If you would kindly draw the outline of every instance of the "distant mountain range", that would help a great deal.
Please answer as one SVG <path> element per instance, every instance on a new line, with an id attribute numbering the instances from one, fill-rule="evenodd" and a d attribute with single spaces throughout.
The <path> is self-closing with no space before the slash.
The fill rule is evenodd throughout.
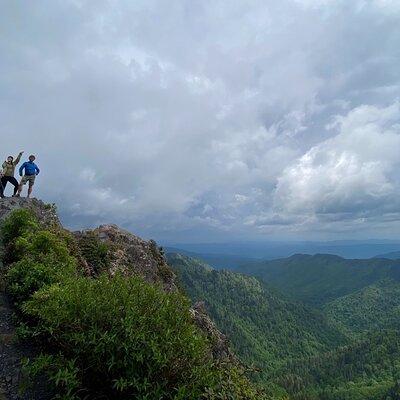
<path id="1" fill-rule="evenodd" d="M 315 242 L 310 241 L 298 242 L 240 242 L 218 243 L 186 243 L 166 244 L 165 246 L 169 252 L 178 251 L 183 254 L 194 255 L 199 256 L 207 262 L 214 260 L 217 268 L 229 268 L 228 262 L 236 264 L 249 259 L 265 259 L 269 260 L 274 259 L 288 257 L 295 254 L 332 254 L 347 258 L 353 259 L 357 258 L 364 259 L 375 257 L 378 255 L 389 258 L 397 257 L 400 252 L 400 241 L 382 240 L 349 241 L 343 240 L 341 241 Z"/>
<path id="2" fill-rule="evenodd" d="M 256 261 L 238 266 L 235 271 L 258 277 L 266 283 L 284 292 L 288 295 L 311 305 L 319 307 L 335 299 L 342 297 L 385 279 L 400 280 L 400 260 L 393 260 L 377 258 L 367 259 L 347 259 L 334 255 L 324 254 L 310 255 L 298 254 L 290 257 L 274 260 Z"/>
<path id="3" fill-rule="evenodd" d="M 400 259 L 400 251 L 393 251 L 395 252 L 383 253 L 385 254 L 380 254 L 374 257 L 375 258 L 379 258 L 396 259 Z"/>

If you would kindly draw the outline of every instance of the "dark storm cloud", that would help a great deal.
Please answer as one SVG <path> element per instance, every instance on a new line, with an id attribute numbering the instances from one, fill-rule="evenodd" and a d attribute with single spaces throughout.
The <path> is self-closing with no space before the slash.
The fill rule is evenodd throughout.
<path id="1" fill-rule="evenodd" d="M 304 235 L 316 230 L 327 233 L 369 231 L 377 235 L 391 235 L 398 229 L 399 167 L 399 74 L 400 8 L 397 1 L 382 0 L 358 1 L 192 1 L 51 1 L 37 2 L 3 1 L 0 16 L 0 124 L 3 156 L 23 150 L 36 153 L 43 170 L 37 189 L 45 200 L 57 202 L 67 224 L 78 228 L 112 220 L 142 234 L 171 239 L 183 237 L 198 239 L 232 236 L 252 237 L 263 234 Z"/>

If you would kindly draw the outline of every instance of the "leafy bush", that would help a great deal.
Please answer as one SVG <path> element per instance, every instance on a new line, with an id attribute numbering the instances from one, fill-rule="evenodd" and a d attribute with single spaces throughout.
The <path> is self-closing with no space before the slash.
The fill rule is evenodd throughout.
<path id="1" fill-rule="evenodd" d="M 27 234 L 20 237 L 15 241 L 15 250 L 19 257 L 28 257 L 40 261 L 48 260 L 50 258 L 57 262 L 67 262 L 73 259 L 69 254 L 69 250 L 65 242 L 56 235 L 56 234 L 49 231 L 36 231 L 36 232 Z"/>
<path id="2" fill-rule="evenodd" d="M 47 260 L 44 262 L 38 262 L 33 259 L 25 258 L 12 265 L 7 274 L 7 287 L 8 293 L 12 296 L 16 303 L 18 305 L 29 298 L 33 293 L 45 286 L 62 281 L 62 280 L 66 275 L 71 274 L 75 271 L 75 265 L 71 263 L 70 264 L 64 263 L 66 264 L 53 263 L 51 259 Z"/>
<path id="3" fill-rule="evenodd" d="M 14 238 L 14 244 L 15 258 L 19 260 L 11 265 L 7 274 L 8 291 L 13 297 L 17 304 L 19 304 L 26 300 L 36 291 L 47 285 L 62 281 L 66 277 L 72 275 L 76 270 L 76 259 L 70 256 L 66 243 L 57 237 L 55 234 L 48 231 L 37 231 L 25 234 L 18 238 Z"/>
<path id="4" fill-rule="evenodd" d="M 19 209 L 12 212 L 4 221 L 1 227 L 1 234 L 4 245 L 7 245 L 17 238 L 20 237 L 29 232 L 32 232 L 38 229 L 39 225 L 35 216 L 32 212 L 26 209 Z"/>
<path id="5" fill-rule="evenodd" d="M 81 278 L 67 281 L 62 285 L 55 285 L 36 293 L 23 307 L 25 315 L 39 319 L 35 335 L 45 335 L 53 343 L 64 349 L 63 353 L 65 364 L 63 370 L 73 361 L 75 372 L 66 386 L 95 388 L 115 398 L 133 397 L 140 399 L 198 399 L 205 387 L 212 383 L 214 377 L 210 359 L 208 355 L 207 341 L 192 324 L 187 299 L 178 293 L 166 293 L 160 288 L 149 284 L 138 278 L 124 278 L 117 276 L 112 279 L 102 276 L 96 280 Z M 45 367 L 60 363 L 61 358 L 57 356 L 44 363 Z"/>
<path id="6" fill-rule="evenodd" d="M 82 255 L 92 269 L 97 274 L 107 269 L 110 261 L 109 258 L 109 246 L 101 241 L 94 233 L 91 232 L 84 235 L 78 239 L 78 245 Z"/>

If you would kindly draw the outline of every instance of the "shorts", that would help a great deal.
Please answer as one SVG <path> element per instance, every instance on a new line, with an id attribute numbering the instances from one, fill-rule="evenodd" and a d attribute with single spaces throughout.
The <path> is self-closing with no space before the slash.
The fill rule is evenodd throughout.
<path id="1" fill-rule="evenodd" d="M 29 182 L 29 186 L 33 186 L 35 181 L 36 175 L 24 175 L 21 180 L 21 185 L 24 185 Z"/>

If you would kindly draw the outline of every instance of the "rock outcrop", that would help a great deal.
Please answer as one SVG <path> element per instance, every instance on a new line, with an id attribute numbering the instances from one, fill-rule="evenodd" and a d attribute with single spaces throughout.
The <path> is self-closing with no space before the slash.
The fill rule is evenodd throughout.
<path id="1" fill-rule="evenodd" d="M 40 200 L 33 198 L 31 199 L 19 197 L 11 197 L 9 198 L 4 198 L 0 200 L 0 221 L 4 220 L 12 211 L 17 209 L 24 208 L 31 210 L 37 217 L 42 224 L 46 226 L 61 226 L 61 224 L 57 214 L 56 206 L 44 203 Z"/>
<path id="2" fill-rule="evenodd" d="M 208 315 L 205 307 L 205 303 L 202 301 L 194 304 L 190 311 L 192 315 L 193 319 L 195 323 L 207 336 L 212 344 L 212 353 L 214 359 L 236 363 L 240 362 L 230 348 L 228 338 L 222 333 L 218 330 L 214 323 Z"/>
<path id="3" fill-rule="evenodd" d="M 177 290 L 175 274 L 167 264 L 162 252 L 154 241 L 146 241 L 135 235 L 114 225 L 102 225 L 93 230 L 88 230 L 74 233 L 78 239 L 94 235 L 102 242 L 108 245 L 109 251 L 108 272 L 112 275 L 118 272 L 126 276 L 137 275 L 141 276 L 150 283 L 160 283 L 166 291 L 172 291 Z"/>

